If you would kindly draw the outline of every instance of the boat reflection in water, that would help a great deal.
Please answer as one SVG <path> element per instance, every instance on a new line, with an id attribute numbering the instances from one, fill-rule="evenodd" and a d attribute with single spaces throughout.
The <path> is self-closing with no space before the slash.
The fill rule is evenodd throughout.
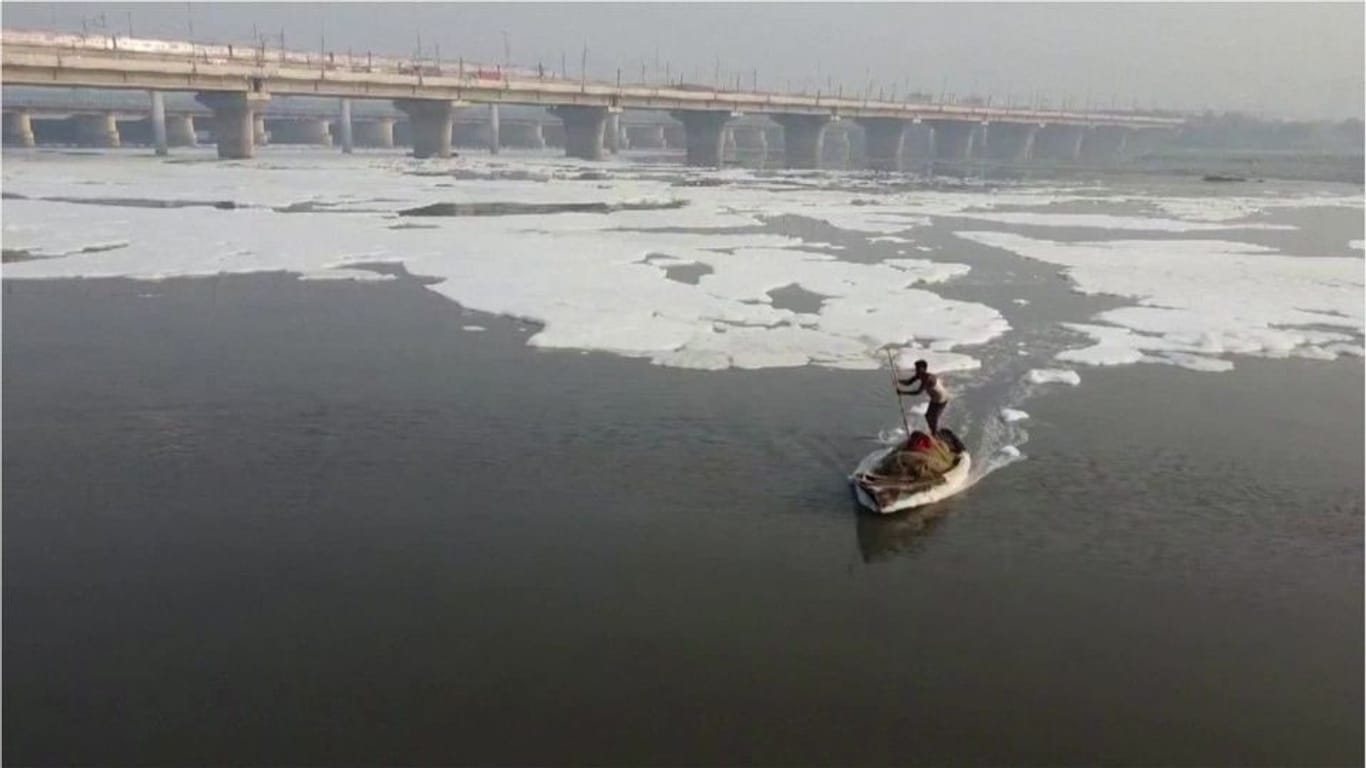
<path id="1" fill-rule="evenodd" d="M 863 562 L 869 563 L 902 555 L 914 557 L 922 550 L 934 529 L 939 526 L 952 507 L 952 502 L 943 502 L 887 515 L 873 514 L 856 502 L 854 504 L 858 543 Z"/>

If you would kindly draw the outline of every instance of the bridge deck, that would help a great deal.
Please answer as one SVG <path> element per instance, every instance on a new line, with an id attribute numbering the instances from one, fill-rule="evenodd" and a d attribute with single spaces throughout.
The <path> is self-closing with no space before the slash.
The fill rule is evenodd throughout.
<path id="1" fill-rule="evenodd" d="M 824 115 L 843 118 L 889 117 L 910 120 L 943 120 L 1150 127 L 1175 127 L 1183 122 L 1180 118 L 1122 113 L 1081 112 L 883 101 L 832 96 L 669 86 L 623 85 L 591 81 L 572 81 L 518 70 L 505 71 L 456 63 L 417 63 L 380 57 L 320 56 L 295 52 L 166 41 L 97 37 L 4 30 L 0 35 L 0 74 L 5 84 L 167 90 L 250 92 L 366 99 L 424 99 L 545 106 L 574 105 L 637 109 Z"/>

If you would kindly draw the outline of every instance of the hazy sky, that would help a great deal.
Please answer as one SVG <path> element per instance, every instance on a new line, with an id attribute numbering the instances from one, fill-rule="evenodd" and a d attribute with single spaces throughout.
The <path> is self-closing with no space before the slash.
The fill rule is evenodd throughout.
<path id="1" fill-rule="evenodd" d="M 323 37 L 329 50 L 413 55 L 419 38 L 428 57 L 439 45 L 442 58 L 503 62 L 505 37 L 514 63 L 559 70 L 562 57 L 575 75 L 586 44 L 590 76 L 611 77 L 621 67 L 624 80 L 640 80 L 642 63 L 653 78 L 656 59 L 676 77 L 681 69 L 690 81 L 712 83 L 719 63 L 723 79 L 733 84 L 738 73 L 747 86 L 757 74 L 760 87 L 823 88 L 830 77 L 846 89 L 915 90 L 1028 101 L 1040 95 L 1057 105 L 1065 96 L 1074 105 L 1231 109 L 1284 117 L 1360 117 L 1363 112 L 1365 3 L 1215 4 L 809 4 L 337 3 L 6 3 L 0 7 L 4 27 L 78 29 L 102 14 L 109 28 L 126 35 L 130 20 L 136 36 L 184 38 L 192 24 L 195 39 L 247 43 L 255 30 L 285 37 L 287 47 L 317 50 Z"/>

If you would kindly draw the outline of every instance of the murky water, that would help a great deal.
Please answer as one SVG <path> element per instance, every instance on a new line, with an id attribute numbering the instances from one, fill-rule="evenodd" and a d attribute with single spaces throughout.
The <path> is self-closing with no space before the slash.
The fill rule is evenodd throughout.
<path id="1" fill-rule="evenodd" d="M 682 763 L 1274 765 L 1360 764 L 1362 757 L 1362 363 L 1240 360 L 1234 374 L 1202 374 L 1162 365 L 1084 370 L 1084 385 L 1030 398 L 1028 459 L 993 473 L 929 517 L 857 514 L 843 477 L 896 417 L 883 370 L 684 371 L 606 355 L 527 348 L 528 326 L 466 311 L 408 278 L 367 285 L 265 275 L 161 281 L 6 281 L 3 307 L 5 759 L 16 764 L 363 763 Z M 1014 371 L 965 387 L 946 418 L 982 439 Z M 1015 281 L 1022 333 L 1026 314 L 1061 312 L 1056 302 L 1085 302 L 1043 271 Z M 991 292 L 990 254 L 964 246 L 974 277 L 945 291 Z M 1007 335 L 983 352 L 984 371 L 1003 371 L 1022 336 Z"/>
<path id="2" fill-rule="evenodd" d="M 1054 356 L 1093 343 L 1072 324 L 1152 298 L 1131 290 L 1082 294 L 1067 267 L 959 235 L 1005 232 L 1057 246 L 1152 240 L 1143 256 L 1230 240 L 1290 260 L 1285 295 L 1323 301 L 1322 330 L 1361 344 L 1350 314 L 1331 309 L 1359 272 L 1360 188 L 1290 182 L 1223 186 L 1165 177 L 1069 178 L 1069 187 L 864 174 L 711 172 L 623 159 L 591 166 L 541 157 L 439 161 L 287 151 L 239 165 L 193 158 L 6 156 L 3 333 L 5 758 L 19 765 L 252 763 L 1341 765 L 1362 763 L 1363 368 L 1360 360 L 1236 359 L 1231 373 L 1196 372 L 1171 365 L 1067 366 Z M 942 341 L 953 400 L 944 419 L 974 451 L 975 485 L 927 511 L 879 518 L 855 509 L 846 473 L 901 422 L 885 370 L 839 370 L 888 338 Z M 1288 301 L 1250 282 L 1269 309 L 1229 296 L 1220 273 L 1196 297 L 1217 310 L 1175 323 L 1213 357 L 1282 321 Z M 735 335 L 724 371 L 650 365 L 677 328 L 660 320 Z M 1010 326 L 964 343 L 991 319 L 942 330 L 939 314 L 986 309 Z M 1030 384 L 1030 371 L 1063 365 L 1080 371 L 1080 387 Z M 244 274 L 141 281 L 24 276 L 216 274 Z M 1145 287 L 1180 304 L 1183 272 L 1153 260 L 1177 277 Z M 894 329 L 857 320 L 931 306 Z M 467 309 L 459 303 L 552 320 L 540 325 Z M 1298 266 L 1334 261 L 1336 284 Z M 773 326 L 743 319 L 755 307 L 779 313 Z"/>

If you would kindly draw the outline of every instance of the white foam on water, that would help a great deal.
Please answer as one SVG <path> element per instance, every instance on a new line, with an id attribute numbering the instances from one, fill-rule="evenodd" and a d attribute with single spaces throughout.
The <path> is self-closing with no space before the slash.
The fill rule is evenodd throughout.
<path id="1" fill-rule="evenodd" d="M 918 283 L 938 283 L 966 275 L 971 270 L 968 265 L 956 263 L 931 261 L 922 259 L 900 258 L 882 260 L 881 264 L 892 267 L 907 273 Z"/>
<path id="2" fill-rule="evenodd" d="M 311 281 L 343 281 L 378 282 L 395 280 L 396 276 L 392 274 L 377 273 L 372 271 L 360 269 L 350 269 L 343 267 L 336 267 L 318 271 L 307 272 L 300 274 L 300 279 Z"/>
<path id="3" fill-rule="evenodd" d="M 1065 327 L 1090 335 L 1097 343 L 1091 346 L 1063 351 L 1056 356 L 1058 360 L 1098 366 L 1125 365 L 1139 363 L 1167 363 L 1194 370 L 1214 372 L 1232 370 L 1232 362 L 1220 358 L 1191 354 L 1185 351 L 1182 345 L 1165 337 L 1136 333 L 1127 328 L 1089 324 L 1067 323 Z"/>
<path id="4" fill-rule="evenodd" d="M 1163 241 L 1128 240 L 1064 243 L 999 232 L 960 232 L 957 236 L 1062 267 L 1079 292 L 1132 298 L 1139 304 L 1099 313 L 1096 324 L 1073 324 L 1068 327 L 1091 336 L 1096 343 L 1090 347 L 1062 352 L 1058 358 L 1072 362 L 1109 365 L 1139 362 L 1165 362 L 1197 370 L 1229 370 L 1226 355 L 1322 358 L 1340 353 L 1344 345 L 1358 346 L 1366 324 L 1362 301 L 1364 285 L 1360 259 L 1345 257 L 1288 257 L 1267 246 L 1215 240 Z"/>
<path id="5" fill-rule="evenodd" d="M 759 220 L 740 209 L 759 201 L 765 215 L 785 208 L 818 214 L 850 208 L 848 192 L 800 190 L 795 193 L 672 186 L 668 181 L 626 177 L 588 183 L 551 172 L 532 179 L 499 177 L 484 163 L 421 163 L 401 158 L 327 158 L 284 156 L 236 164 L 139 162 L 129 158 L 57 160 L 52 169 L 5 163 L 5 189 L 28 195 L 91 197 L 78 181 L 100 179 L 100 197 L 139 200 L 231 200 L 237 208 L 112 206 L 20 199 L 3 200 L 6 243 L 62 257 L 6 264 L 6 278 L 130 277 L 143 279 L 284 270 L 314 279 L 393 280 L 356 264 L 395 261 L 414 274 L 438 278 L 428 288 L 471 309 L 535 321 L 531 346 L 613 352 L 666 365 L 707 369 L 813 365 L 853 369 L 877 368 L 879 347 L 888 343 L 911 344 L 940 353 L 991 340 L 1010 327 L 996 310 L 982 304 L 944 299 L 923 287 L 964 275 L 968 266 L 902 258 L 878 264 L 851 263 L 805 249 L 801 238 L 736 231 Z M 436 202 L 605 203 L 683 199 L 685 208 L 521 216 L 399 217 L 398 211 Z M 768 291 L 794 283 L 825 298 L 818 311 L 801 313 L 773 307 Z M 666 266 L 702 264 L 712 269 L 694 285 L 667 279 Z M 879 219 L 878 205 L 845 209 L 851 224 Z M 126 241 L 115 251 L 81 252 L 86 244 Z M 333 193 L 342 169 L 349 184 Z"/>
<path id="6" fill-rule="evenodd" d="M 1033 384 L 1059 383 L 1074 386 L 1078 386 L 1081 380 L 1079 375 L 1075 371 L 1062 369 L 1033 369 L 1026 374 L 1027 381 Z"/>
<path id="7" fill-rule="evenodd" d="M 762 186 L 763 180 L 749 177 L 759 185 L 747 187 L 726 186 L 689 188 L 697 200 L 711 196 L 725 200 L 733 209 L 767 218 L 790 215 L 822 221 L 842 230 L 873 235 L 871 242 L 914 243 L 901 232 L 928 225 L 934 218 L 946 216 L 973 217 L 980 215 L 1036 215 L 979 213 L 1003 207 L 1043 207 L 1078 201 L 1095 201 L 1094 195 L 1076 195 L 1072 189 L 1045 186 L 1017 189 L 919 190 L 886 194 L 878 182 L 869 182 L 868 191 L 879 193 L 875 199 L 853 198 L 847 189 L 821 185 L 780 192 Z M 835 176 L 831 181 L 847 187 L 853 183 L 852 178 Z M 929 251 L 930 247 L 915 245 L 916 250 Z"/>
<path id="8" fill-rule="evenodd" d="M 1175 232 L 1225 230 L 1229 229 L 1294 230 L 1294 226 L 1263 223 L 1201 222 L 1176 219 L 1106 214 L 1011 212 L 964 213 L 959 216 L 976 220 L 1013 225 L 1043 227 L 1089 228 L 1094 229 Z"/>
<path id="9" fill-rule="evenodd" d="M 487 330 L 486 327 L 478 325 L 462 325 L 462 330 L 469 332 L 483 332 Z"/>
<path id="10" fill-rule="evenodd" d="M 1166 214 L 1190 221 L 1225 222 L 1247 218 L 1276 209 L 1328 208 L 1336 207 L 1357 208 L 1363 207 L 1363 196 L 1359 193 L 1350 195 L 1327 195 L 1321 194 L 1273 197 L 1241 196 L 1134 196 L 1129 199 L 1146 202 Z"/>
<path id="11" fill-rule="evenodd" d="M 241 209 L 116 207 L 21 200 L 3 201 L 5 246 L 52 258 L 4 265 L 5 277 L 122 276 L 145 278 L 281 270 L 311 278 L 394 279 L 356 266 L 363 262 L 400 262 L 409 272 L 438 279 L 428 288 L 473 310 L 522 318 L 532 346 L 616 353 L 670 366 L 709 369 L 815 365 L 864 371 L 886 366 L 883 345 L 895 344 L 903 376 L 920 357 L 938 374 L 980 369 L 971 349 L 1010 330 L 1004 318 L 990 306 L 943 298 L 932 287 L 967 274 L 969 266 L 907 257 L 871 264 L 843 262 L 828 253 L 845 247 L 754 231 L 757 226 L 787 214 L 817 220 L 872 241 L 907 245 L 897 253 L 933 251 L 911 241 L 910 231 L 946 216 L 1016 226 L 1083 227 L 1170 233 L 1282 228 L 1259 218 L 1281 207 L 1362 207 L 1361 195 L 1221 198 L 1134 195 L 1098 186 L 960 186 L 887 193 L 881 180 L 828 172 L 761 174 L 742 169 L 698 172 L 611 162 L 591 165 L 559 158 L 528 158 L 513 165 L 480 156 L 425 162 L 392 155 L 326 156 L 269 152 L 251 162 L 219 163 L 206 148 L 200 162 L 166 162 L 148 157 L 20 156 L 3 164 L 4 189 L 28 195 L 233 203 Z M 1299 259 L 1240 243 L 1124 240 L 1104 243 L 1057 243 L 1002 233 L 964 233 L 969 238 L 1065 268 L 1079 291 L 1128 297 L 1135 303 L 1068 326 L 1094 343 L 1058 355 L 1064 362 L 1095 364 L 1164 363 L 1202 370 L 1227 370 L 1229 354 L 1314 357 L 1363 356 L 1360 258 L 1342 259 L 1356 269 L 1322 259 Z M 513 203 L 684 204 L 680 207 L 520 216 L 400 217 L 398 211 L 436 203 Z M 1022 457 L 1023 411 L 1008 406 L 981 423 L 973 481 Z M 1080 383 L 1073 370 L 1036 369 L 1020 380 L 1004 405 L 1017 406 L 1039 385 Z M 775 307 L 769 291 L 791 285 L 821 296 L 820 308 L 800 313 Z M 667 278 L 667 267 L 702 264 L 711 270 L 691 285 Z M 678 186 L 680 173 L 721 185 Z M 1088 212 L 1063 212 L 1058 206 L 1076 204 Z M 1134 214 L 1136 203 L 1156 213 Z M 923 398 L 909 412 L 924 414 Z"/>
<path id="12" fill-rule="evenodd" d="M 1293 225 L 1268 223 L 1254 218 L 1271 211 L 1285 209 L 1346 207 L 1360 209 L 1363 205 L 1362 194 L 1289 194 L 1273 192 L 1265 196 L 1207 196 L 1135 194 L 1093 185 L 1077 187 L 1046 186 L 953 190 L 916 190 L 882 197 L 881 210 L 907 216 L 972 218 L 1002 223 L 1038 226 L 1103 228 L 1112 230 L 1185 231 L 1215 231 L 1223 229 L 1294 229 Z M 1124 206 L 1123 213 L 1061 212 L 1049 209 L 1068 204 Z M 1135 203 L 1149 207 L 1166 217 L 1135 214 L 1130 211 Z"/>
<path id="13" fill-rule="evenodd" d="M 815 188 L 804 191 L 804 196 L 783 203 L 756 198 L 751 204 L 756 211 L 804 216 L 823 220 L 838 228 L 867 233 L 885 233 L 895 238 L 899 228 L 922 226 L 939 217 L 967 218 L 1011 225 L 1087 228 L 1127 231 L 1187 232 L 1241 229 L 1264 230 L 1293 230 L 1295 225 L 1264 222 L 1255 218 L 1272 210 L 1317 207 L 1362 207 L 1361 195 L 1311 195 L 1251 197 L 1219 197 L 1138 195 L 1114 191 L 1101 187 L 1039 187 L 947 190 L 915 190 L 878 196 L 876 205 L 853 206 L 846 191 Z M 1061 212 L 1052 209 L 1067 204 L 1126 206 L 1123 212 Z M 1133 203 L 1151 207 L 1161 215 L 1133 214 Z"/>
<path id="14" fill-rule="evenodd" d="M 28 207 L 36 208 L 36 204 L 18 200 L 4 200 L 3 245 L 6 250 L 23 251 L 37 258 L 63 257 L 80 253 L 84 250 L 111 250 L 107 246 L 126 247 L 130 242 L 127 238 L 127 229 L 118 222 L 97 218 L 88 220 L 83 209 L 76 206 L 48 206 L 41 216 L 27 216 L 22 212 Z"/>
<path id="15" fill-rule="evenodd" d="M 976 370 L 981 368 L 981 361 L 968 355 L 915 346 L 897 350 L 895 357 L 897 368 L 903 378 L 913 375 L 915 362 L 922 359 L 926 361 L 928 369 L 938 375 Z M 946 385 L 952 383 L 946 380 Z"/>
<path id="16" fill-rule="evenodd" d="M 1073 202 L 1093 200 L 1093 197 L 1076 195 L 1069 189 L 1047 186 L 959 191 L 938 189 L 930 190 L 914 190 L 887 195 L 881 207 L 885 210 L 926 217 L 955 216 L 969 216 L 1006 207 L 1017 208 L 1044 207 Z"/>
<path id="17" fill-rule="evenodd" d="M 1360 250 L 1366 250 L 1366 240 L 1353 240 L 1348 243 L 1349 249 Z"/>

